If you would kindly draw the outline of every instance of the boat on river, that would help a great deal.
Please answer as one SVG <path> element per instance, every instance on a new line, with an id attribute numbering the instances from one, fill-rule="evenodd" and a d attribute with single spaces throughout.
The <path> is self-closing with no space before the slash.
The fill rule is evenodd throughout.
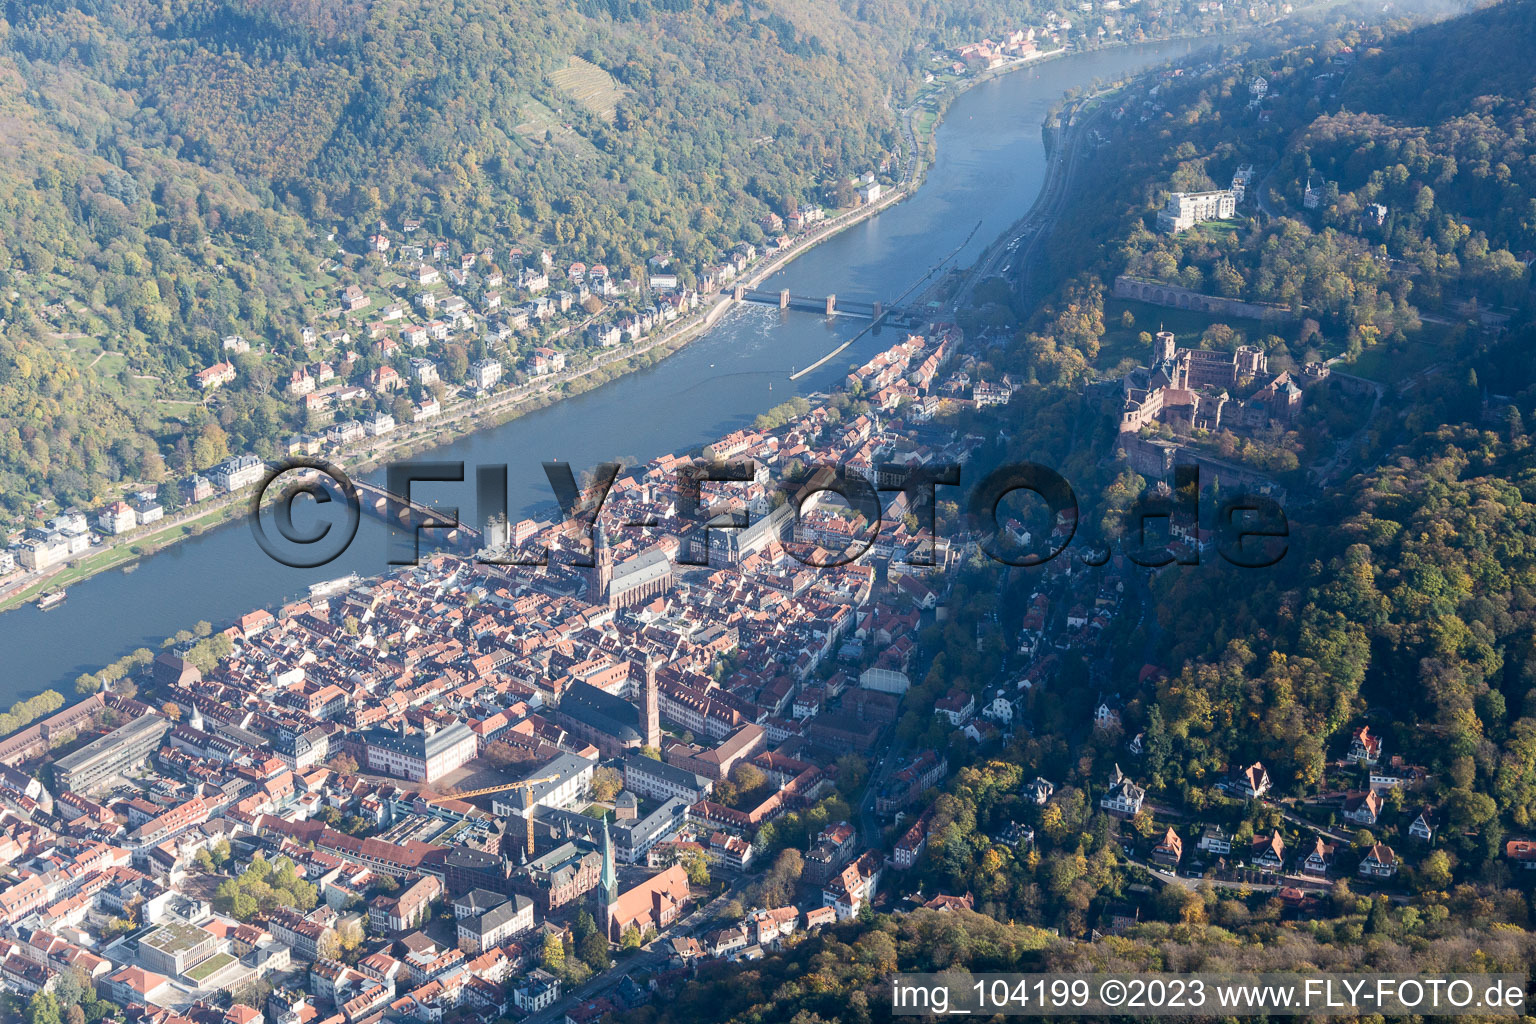
<path id="1" fill-rule="evenodd" d="M 361 582 L 361 578 L 356 572 L 345 576 L 313 584 L 308 587 L 309 596 L 313 599 L 322 599 L 331 597 L 349 590 Z"/>

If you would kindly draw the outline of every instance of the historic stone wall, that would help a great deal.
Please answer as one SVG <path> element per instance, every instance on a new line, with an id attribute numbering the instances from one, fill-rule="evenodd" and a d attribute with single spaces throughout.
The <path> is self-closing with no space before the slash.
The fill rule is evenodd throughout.
<path id="1" fill-rule="evenodd" d="M 1114 295 L 1119 298 L 1143 301 L 1158 305 L 1241 318 L 1264 320 L 1295 320 L 1295 315 L 1289 307 L 1277 304 L 1249 302 L 1236 299 L 1211 296 L 1178 286 L 1130 275 L 1118 275 L 1115 281 Z"/>

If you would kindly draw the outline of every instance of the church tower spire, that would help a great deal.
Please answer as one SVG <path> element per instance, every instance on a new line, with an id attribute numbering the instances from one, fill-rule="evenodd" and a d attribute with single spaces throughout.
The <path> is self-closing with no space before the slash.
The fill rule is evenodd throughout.
<path id="1" fill-rule="evenodd" d="M 609 603 L 613 571 L 613 552 L 605 529 L 600 522 L 596 527 L 594 543 L 594 570 L 593 574 L 595 587 L 594 603 Z"/>
<path id="2" fill-rule="evenodd" d="M 617 886 L 614 853 L 607 817 L 603 821 L 602 842 L 601 846 L 602 860 L 599 888 L 599 895 L 604 931 L 611 936 L 614 908 L 617 901 Z"/>

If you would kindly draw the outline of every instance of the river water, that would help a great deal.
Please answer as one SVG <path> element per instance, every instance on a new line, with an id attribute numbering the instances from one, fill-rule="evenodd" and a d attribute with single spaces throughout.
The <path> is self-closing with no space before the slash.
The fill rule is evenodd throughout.
<path id="1" fill-rule="evenodd" d="M 465 461 L 470 483 L 416 486 L 415 496 L 460 507 L 464 521 L 474 523 L 474 466 L 506 463 L 512 515 L 553 507 L 540 463 L 553 458 L 584 468 L 617 456 L 627 463 L 690 449 L 750 423 L 755 416 L 795 395 L 827 390 L 855 365 L 900 337 L 892 331 L 867 335 L 841 355 L 796 382 L 788 379 L 794 368 L 809 365 L 858 332 L 865 322 L 747 305 L 730 312 L 710 332 L 655 366 L 417 457 Z M 957 97 L 939 129 L 937 157 L 917 195 L 810 250 L 761 286 L 804 294 L 891 302 L 982 224 L 956 258 L 961 267 L 973 263 L 988 244 L 1028 211 L 1041 187 L 1046 161 L 1040 130 L 1045 115 L 1064 92 L 1183 57 L 1204 43 L 1172 41 L 1072 55 L 994 79 Z M 219 627 L 245 612 L 302 595 L 309 584 L 353 572 L 369 575 L 387 571 L 388 540 L 383 525 L 365 516 L 357 536 L 341 557 L 317 570 L 290 569 L 266 557 L 243 520 L 211 531 L 141 561 L 135 572 L 111 571 L 70 587 L 66 603 L 45 613 L 30 604 L 0 615 L 0 706 L 53 686 L 73 700 L 73 679 L 143 645 L 156 650 L 163 638 L 204 619 Z"/>

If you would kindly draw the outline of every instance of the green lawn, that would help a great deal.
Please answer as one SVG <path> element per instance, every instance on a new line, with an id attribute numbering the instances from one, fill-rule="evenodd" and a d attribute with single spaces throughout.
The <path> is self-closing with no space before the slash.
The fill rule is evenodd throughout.
<path id="1" fill-rule="evenodd" d="M 1295 323 L 1272 323 L 1161 306 L 1134 300 L 1124 300 L 1106 296 L 1104 313 L 1105 331 L 1097 364 L 1102 369 L 1111 369 L 1122 359 L 1129 358 L 1138 364 L 1144 364 L 1151 352 L 1139 341 L 1139 332 L 1157 333 L 1160 329 L 1175 332 L 1179 346 L 1198 347 L 1200 335 L 1213 323 L 1224 323 L 1254 342 L 1270 334 L 1277 334 L 1284 337 L 1295 332 Z M 1122 315 L 1127 310 L 1131 312 L 1134 321 L 1131 327 L 1123 326 Z"/>
<path id="2" fill-rule="evenodd" d="M 1373 346 L 1363 351 L 1353 363 L 1341 364 L 1339 368 L 1354 375 L 1387 384 L 1394 384 L 1419 372 L 1437 361 L 1446 351 L 1444 341 L 1455 326 L 1425 322 L 1419 331 L 1409 334 L 1405 344 L 1395 346 L 1385 342 Z"/>
<path id="3" fill-rule="evenodd" d="M 230 953 L 220 952 L 197 966 L 185 972 L 185 976 L 190 980 L 199 984 L 236 960 Z"/>

